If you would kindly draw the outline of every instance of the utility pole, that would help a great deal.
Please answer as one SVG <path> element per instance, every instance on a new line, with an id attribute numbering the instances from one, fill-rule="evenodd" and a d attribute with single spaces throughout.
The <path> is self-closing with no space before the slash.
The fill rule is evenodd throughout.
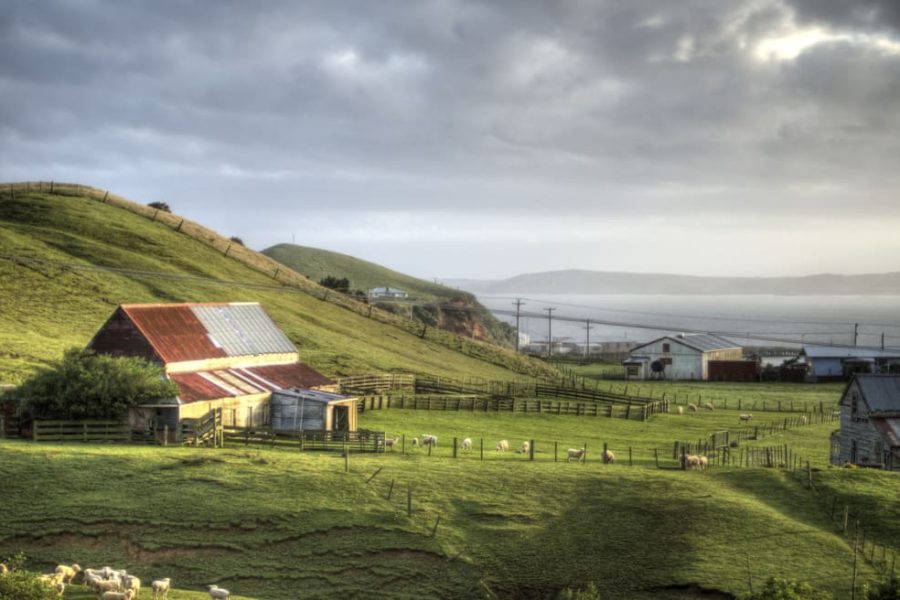
<path id="1" fill-rule="evenodd" d="M 586 332 L 586 336 L 585 357 L 589 363 L 590 357 L 590 332 L 592 328 L 590 319 L 587 319 L 585 328 Z"/>
<path id="2" fill-rule="evenodd" d="M 516 309 L 516 325 L 515 329 L 516 331 L 515 348 L 517 353 L 519 352 L 520 340 L 520 311 L 521 307 L 524 303 L 521 298 L 517 298 L 513 304 L 515 305 Z"/>
<path id="3" fill-rule="evenodd" d="M 859 324 L 855 322 L 854 327 L 854 341 L 853 346 L 856 347 L 858 346 Z"/>
<path id="4" fill-rule="evenodd" d="M 853 545 L 854 555 L 852 577 L 851 600 L 856 600 L 857 580 L 858 547 L 859 531 L 859 522 L 857 519 L 856 524 L 856 531 L 854 539 L 854 547 Z"/>
<path id="5" fill-rule="evenodd" d="M 548 312 L 548 357 L 552 356 L 552 312 L 557 309 L 555 308 L 551 307 L 543 309 Z"/>
<path id="6" fill-rule="evenodd" d="M 885 348 L 885 334 L 883 331 L 881 334 L 881 350 L 883 351 Z"/>

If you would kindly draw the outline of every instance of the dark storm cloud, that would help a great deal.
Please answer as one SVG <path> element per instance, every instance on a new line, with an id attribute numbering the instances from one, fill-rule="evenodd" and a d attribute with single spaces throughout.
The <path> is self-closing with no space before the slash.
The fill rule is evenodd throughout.
<path id="1" fill-rule="evenodd" d="M 837 217 L 864 210 L 897 216 L 899 209 L 890 191 L 898 185 L 900 45 L 895 47 L 899 10 L 895 2 L 806 0 L 574 1 L 287 2 L 96 2 L 5 2 L 0 9 L 0 178 L 76 179 L 139 197 L 172 199 L 179 209 L 229 230 L 235 222 L 254 229 L 249 238 L 259 246 L 284 240 L 271 238 L 271 215 L 338 209 L 363 214 L 463 210 L 500 222 L 510 211 L 605 219 L 645 213 L 675 219 L 696 211 L 728 218 L 761 210 L 783 219 L 811 213 Z M 791 40 L 813 25 L 825 32 L 790 56 Z M 250 218 L 239 215 L 248 198 L 267 200 Z"/>

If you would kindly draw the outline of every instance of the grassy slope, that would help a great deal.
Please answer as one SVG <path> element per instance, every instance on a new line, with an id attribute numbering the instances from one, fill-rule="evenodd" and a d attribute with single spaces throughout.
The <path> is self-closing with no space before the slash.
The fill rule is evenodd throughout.
<path id="1" fill-rule="evenodd" d="M 118 303 L 190 301 L 259 301 L 299 348 L 302 359 L 332 376 L 395 370 L 508 379 L 514 373 L 469 357 L 438 344 L 376 322 L 304 294 L 67 269 L 52 266 L 20 265 L 0 260 L 0 381 L 18 382 L 38 366 L 60 356 L 65 347 L 86 344 Z M 120 209 L 91 200 L 20 191 L 14 201 L 8 195 L 0 196 L 0 254 L 36 257 L 51 260 L 215 278 L 271 286 L 272 280 L 163 225 Z"/>
<path id="2" fill-rule="evenodd" d="M 791 475 L 771 469 L 715 469 L 700 473 L 612 465 L 541 462 L 531 464 L 512 454 L 480 463 L 472 455 L 456 461 L 423 453 L 353 456 L 351 473 L 345 475 L 339 455 L 233 448 L 222 450 L 37 444 L 0 441 L 0 475 L 6 483 L 0 491 L 6 510 L 0 534 L 0 555 L 24 549 L 42 570 L 59 561 L 77 560 L 83 565 L 119 564 L 146 579 L 170 575 L 179 587 L 198 590 L 212 581 L 247 596 L 263 598 L 350 597 L 376 589 L 385 597 L 479 597 L 486 586 L 502 597 L 545 597 L 546 592 L 594 580 L 607 598 L 676 598 L 676 587 L 693 584 L 740 594 L 746 591 L 746 561 L 749 554 L 756 582 L 775 575 L 804 579 L 844 595 L 853 555 L 815 499 Z M 414 515 L 405 516 L 406 485 L 412 485 Z M 872 568 L 861 563 L 861 580 L 874 578 Z M 429 535 L 438 515 L 442 518 L 435 537 Z M 567 427 L 574 418 L 559 417 L 558 426 Z M 396 482 L 392 500 L 386 498 L 391 480 Z M 383 470 L 370 484 L 365 481 L 380 466 Z M 116 474 L 117 485 L 109 485 L 109 474 Z"/>
<path id="3" fill-rule="evenodd" d="M 364 290 L 386 286 L 403 289 L 415 298 L 425 300 L 446 299 L 469 294 L 458 290 L 413 277 L 355 257 L 332 251 L 291 244 L 279 244 L 262 251 L 262 253 L 286 265 L 316 281 L 320 280 L 329 275 L 348 278 L 351 283 L 351 288 Z"/>

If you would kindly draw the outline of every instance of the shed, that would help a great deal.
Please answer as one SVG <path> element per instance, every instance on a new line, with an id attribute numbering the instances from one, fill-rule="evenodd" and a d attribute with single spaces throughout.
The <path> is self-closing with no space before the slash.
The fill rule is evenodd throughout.
<path id="1" fill-rule="evenodd" d="M 891 470 L 900 470 L 900 375 L 858 374 L 850 382 L 845 389 L 840 402 L 841 420 L 840 430 L 832 435 L 831 463 L 837 465 L 850 464 L 879 467 Z"/>
<path id="2" fill-rule="evenodd" d="M 368 296 L 371 298 L 408 298 L 409 294 L 404 290 L 398 288 L 388 287 L 376 287 L 368 290 Z"/>
<path id="3" fill-rule="evenodd" d="M 900 350 L 891 348 L 885 349 L 839 346 L 804 346 L 801 350 L 795 365 L 806 368 L 806 380 L 813 382 L 841 381 L 846 380 L 858 373 L 895 373 L 900 371 Z"/>
<path id="4" fill-rule="evenodd" d="M 711 361 L 741 361 L 743 352 L 740 346 L 727 339 L 711 334 L 682 334 L 675 336 L 665 336 L 635 347 L 631 351 L 629 358 L 623 361 L 627 378 L 634 379 L 693 379 L 708 380 L 710 375 L 709 365 Z M 658 366 L 655 370 L 654 363 Z"/>
<path id="5" fill-rule="evenodd" d="M 357 399 L 333 393 L 293 387 L 289 389 L 283 389 L 273 393 L 270 401 L 271 425 L 273 429 L 285 431 L 332 431 L 355 432 L 357 428 Z"/>

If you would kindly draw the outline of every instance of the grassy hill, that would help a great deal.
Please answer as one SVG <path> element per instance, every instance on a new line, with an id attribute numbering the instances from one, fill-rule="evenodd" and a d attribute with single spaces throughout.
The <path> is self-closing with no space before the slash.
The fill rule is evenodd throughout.
<path id="1" fill-rule="evenodd" d="M 119 303 L 198 301 L 258 301 L 298 347 L 302 359 L 330 376 L 395 371 L 511 379 L 522 373 L 548 372 L 546 367 L 502 349 L 435 330 L 422 331 L 420 326 L 392 315 L 328 296 L 329 292 L 288 269 L 174 215 L 162 214 L 117 198 L 116 205 L 101 192 L 88 188 L 55 186 L 54 192 L 0 187 L 0 344 L 0 382 L 19 382 L 37 367 L 59 357 L 66 347 L 85 345 Z"/>
<path id="2" fill-rule="evenodd" d="M 358 597 L 374 590 L 389 598 L 553 598 L 561 588 L 596 582 L 604 599 L 730 598 L 746 593 L 749 575 L 758 586 L 770 576 L 797 578 L 846 598 L 852 566 L 853 552 L 816 493 L 806 490 L 803 479 L 783 470 L 714 467 L 704 472 L 655 469 L 645 455 L 628 467 L 623 446 L 670 448 L 671 439 L 696 437 L 736 419 L 736 411 L 660 416 L 644 423 L 619 419 L 387 410 L 364 413 L 361 425 L 409 436 L 427 431 L 438 433 L 442 441 L 431 457 L 422 449 L 352 457 L 348 474 L 339 455 L 230 445 L 224 450 L 41 444 L 0 440 L 0 499 L 6 507 L 0 537 L 0 555 L 24 549 L 43 570 L 56 562 L 77 560 L 83 565 L 118 564 L 146 579 L 169 575 L 181 589 L 197 590 L 212 582 L 252 598 Z M 900 492 L 897 476 L 824 468 L 816 477 L 841 490 L 854 503 L 877 491 L 885 521 L 896 511 L 888 500 Z M 534 464 L 519 454 L 487 451 L 483 462 L 475 451 L 452 460 L 447 443 L 450 435 L 485 437 L 492 443 L 501 435 L 517 445 L 522 437 L 537 437 L 541 448 Z M 615 465 L 601 465 L 595 453 L 586 464 L 553 462 L 548 443 L 553 438 L 566 445 L 611 443 L 620 460 Z M 813 438 L 824 457 L 830 423 L 783 433 L 778 439 L 758 443 L 794 443 Z M 877 578 L 873 563 L 860 560 L 860 582 Z M 412 516 L 407 516 L 407 487 L 412 490 Z"/>
<path id="3" fill-rule="evenodd" d="M 468 292 L 419 279 L 355 257 L 326 250 L 290 244 L 280 244 L 261 251 L 266 255 L 317 282 L 327 276 L 345 277 L 350 281 L 351 289 L 364 291 L 376 287 L 394 287 L 406 291 L 410 298 L 395 300 L 383 299 L 375 302 L 376 306 L 443 329 L 510 346 L 514 343 L 514 331 L 507 325 L 499 321 Z"/>

